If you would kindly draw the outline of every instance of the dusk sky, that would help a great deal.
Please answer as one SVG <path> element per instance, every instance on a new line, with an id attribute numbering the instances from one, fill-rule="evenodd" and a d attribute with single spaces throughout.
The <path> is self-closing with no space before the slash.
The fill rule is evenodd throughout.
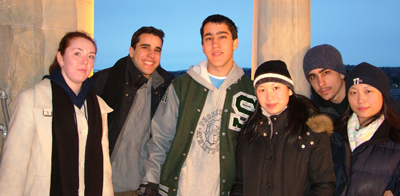
<path id="1" fill-rule="evenodd" d="M 98 46 L 98 51 L 96 58 L 95 69 L 102 69 L 110 67 L 119 59 L 127 55 L 132 34 L 142 26 L 153 26 L 161 29 L 166 33 L 161 59 L 161 66 L 169 71 L 186 70 L 190 65 L 194 65 L 206 58 L 202 52 L 201 45 L 200 29 L 202 21 L 211 14 L 222 14 L 232 19 L 238 28 L 239 46 L 234 53 L 234 59 L 238 65 L 244 68 L 251 67 L 252 34 L 253 22 L 253 0 L 217 0 L 185 1 L 181 0 L 161 1 L 150 0 L 144 1 L 132 0 L 102 1 L 95 1 L 95 40 Z M 364 61 L 380 67 L 387 66 L 400 67 L 400 11 L 400 0 L 388 0 L 378 1 L 374 0 L 352 1 L 341 0 L 333 1 L 311 0 L 311 46 L 327 43 L 336 47 L 341 53 L 345 64 L 356 65 Z"/>

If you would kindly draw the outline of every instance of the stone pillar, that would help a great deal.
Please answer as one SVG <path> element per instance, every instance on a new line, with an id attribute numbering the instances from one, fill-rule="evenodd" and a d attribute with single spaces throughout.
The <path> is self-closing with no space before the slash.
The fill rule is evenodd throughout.
<path id="1" fill-rule="evenodd" d="M 14 101 L 16 95 L 21 91 L 31 87 L 40 81 L 44 75 L 48 74 L 48 69 L 54 58 L 57 52 L 59 42 L 66 32 L 80 30 L 85 31 L 93 35 L 94 29 L 94 0 L 77 0 L 73 1 L 57 0 L 4 0 L 0 4 L 0 88 L 6 91 L 8 98 L 8 105 Z M 0 112 L 0 124 L 5 124 L 3 115 Z M 12 108 L 8 106 L 11 117 Z"/>
<path id="2" fill-rule="evenodd" d="M 295 89 L 296 93 L 306 95 L 308 98 L 310 93 L 309 84 L 305 78 L 303 71 L 302 64 L 303 58 L 310 46 L 310 0 L 254 0 L 253 39 L 252 70 L 252 77 L 256 69 L 260 64 L 268 60 L 282 60 L 287 64 L 289 71 L 295 84 Z"/>

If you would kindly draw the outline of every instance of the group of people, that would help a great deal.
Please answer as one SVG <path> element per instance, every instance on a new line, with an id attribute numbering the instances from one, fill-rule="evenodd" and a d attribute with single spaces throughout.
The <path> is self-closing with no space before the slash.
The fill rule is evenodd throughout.
<path id="1" fill-rule="evenodd" d="M 347 73 L 340 52 L 331 45 L 324 44 L 311 48 L 305 55 L 303 65 L 305 76 L 311 85 L 312 100 L 295 92 L 294 84 L 285 62 L 278 60 L 267 61 L 257 67 L 253 82 L 233 60 L 233 54 L 239 45 L 237 28 L 233 21 L 225 16 L 217 14 L 208 16 L 203 22 L 200 30 L 202 50 L 207 59 L 189 68 L 187 73 L 175 78 L 160 66 L 164 32 L 153 27 L 142 27 L 133 34 L 128 55 L 118 60 L 114 66 L 96 73 L 89 79 L 98 47 L 90 36 L 82 32 L 69 32 L 62 38 L 54 61 L 44 79 L 32 88 L 21 92 L 16 99 L 10 123 L 9 134 L 4 147 L 0 164 L 0 195 L 88 195 L 144 196 L 169 195 L 188 196 L 199 195 L 400 195 L 400 104 L 390 97 L 388 79 L 380 69 L 367 63 L 362 63 Z"/>

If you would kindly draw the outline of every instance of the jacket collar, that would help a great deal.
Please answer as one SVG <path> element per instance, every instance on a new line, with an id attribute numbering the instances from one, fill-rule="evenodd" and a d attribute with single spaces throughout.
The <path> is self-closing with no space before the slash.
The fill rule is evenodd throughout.
<path id="1" fill-rule="evenodd" d="M 389 133 L 390 127 L 387 121 L 385 120 L 384 120 L 380 127 L 379 126 L 377 130 L 370 140 L 371 143 L 375 142 L 379 143 L 389 138 Z"/>
<path id="2" fill-rule="evenodd" d="M 160 64 L 156 69 L 150 76 L 149 79 L 151 76 L 152 80 L 152 85 L 154 89 L 155 89 L 164 83 L 164 79 L 158 72 L 159 69 L 161 69 Z"/>
<path id="3" fill-rule="evenodd" d="M 288 121 L 288 108 L 276 115 L 266 116 L 264 114 L 261 120 L 262 124 L 260 126 L 261 130 L 263 126 L 264 127 L 270 127 L 270 133 L 267 133 L 268 135 L 273 134 L 275 134 L 276 131 L 279 131 L 278 134 L 282 134 L 285 132 Z"/>
<path id="4" fill-rule="evenodd" d="M 49 109 L 51 113 L 52 103 L 52 99 L 51 84 L 49 79 L 44 79 L 34 86 L 34 108 L 41 109 Z"/>
<path id="5" fill-rule="evenodd" d="M 138 69 L 134 64 L 132 61 L 132 60 L 128 54 L 126 62 L 125 81 L 130 83 L 130 85 L 138 84 L 137 85 L 137 86 L 141 86 L 147 82 L 148 80 Z"/>

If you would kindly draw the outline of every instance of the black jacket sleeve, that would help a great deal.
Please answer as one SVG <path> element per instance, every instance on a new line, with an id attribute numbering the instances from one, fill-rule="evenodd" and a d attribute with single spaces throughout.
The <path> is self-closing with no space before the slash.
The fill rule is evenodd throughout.
<path id="1" fill-rule="evenodd" d="M 230 196 L 242 196 L 243 194 L 243 163 L 242 152 L 243 138 L 241 133 L 240 136 L 239 135 L 237 143 L 236 162 L 236 178 L 235 182 L 232 187 L 230 194 Z"/>

